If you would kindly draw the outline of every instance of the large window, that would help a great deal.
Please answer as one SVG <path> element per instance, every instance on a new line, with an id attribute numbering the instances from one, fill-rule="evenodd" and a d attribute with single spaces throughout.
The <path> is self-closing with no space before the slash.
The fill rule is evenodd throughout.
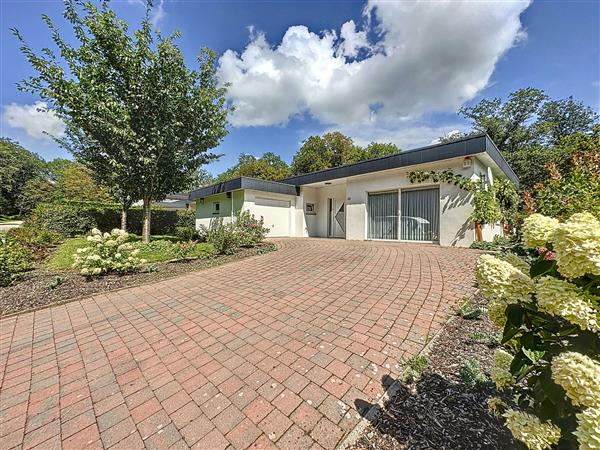
<path id="1" fill-rule="evenodd" d="M 398 239 L 398 191 L 393 192 L 368 194 L 368 237 L 371 239 Z"/>
<path id="2" fill-rule="evenodd" d="M 400 232 L 400 239 L 404 240 L 419 241 L 429 241 L 434 242 L 439 241 L 439 212 L 440 200 L 438 187 L 428 189 L 406 190 L 401 190 L 401 209 Z"/>

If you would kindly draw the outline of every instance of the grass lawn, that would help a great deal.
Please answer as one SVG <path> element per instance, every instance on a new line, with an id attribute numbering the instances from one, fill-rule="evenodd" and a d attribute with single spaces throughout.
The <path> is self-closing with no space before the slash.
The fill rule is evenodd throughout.
<path id="1" fill-rule="evenodd" d="M 140 250 L 138 257 L 145 259 L 150 263 L 154 263 L 187 257 L 206 257 L 213 253 L 213 245 L 205 243 L 199 243 L 190 248 L 184 253 L 178 244 L 178 238 L 171 236 L 162 236 L 152 236 L 152 241 L 148 244 L 143 244 L 140 237 L 133 245 Z M 55 270 L 65 270 L 70 269 L 74 261 L 74 255 L 79 247 L 86 246 L 86 238 L 71 238 L 62 243 L 51 258 L 44 263 L 44 268 Z"/>

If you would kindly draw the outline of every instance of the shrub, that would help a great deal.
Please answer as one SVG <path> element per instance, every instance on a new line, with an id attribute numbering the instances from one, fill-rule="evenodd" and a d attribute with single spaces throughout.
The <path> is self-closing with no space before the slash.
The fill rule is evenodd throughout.
<path id="1" fill-rule="evenodd" d="M 179 238 L 184 241 L 193 241 L 196 236 L 196 232 L 195 228 L 178 226 L 179 227 L 175 227 L 175 235 Z"/>
<path id="2" fill-rule="evenodd" d="M 484 314 L 484 310 L 481 308 L 475 308 L 471 306 L 471 305 L 467 303 L 463 303 L 457 310 L 457 315 L 466 320 L 475 320 L 480 318 Z"/>
<path id="3" fill-rule="evenodd" d="M 505 413 L 507 425 L 514 437 L 530 448 L 542 449 L 557 445 L 561 448 L 593 448 L 600 443 L 600 360 L 600 222 L 591 214 L 578 212 L 562 223 L 537 214 L 526 218 L 523 229 L 524 241 L 531 246 L 536 246 L 536 257 L 529 269 L 516 267 L 509 262 L 484 255 L 477 264 L 477 277 L 482 291 L 489 300 L 490 319 L 503 327 L 502 348 L 496 351 L 491 377 L 498 389 L 512 391 L 516 404 Z"/>
<path id="4" fill-rule="evenodd" d="M 479 360 L 473 357 L 468 357 L 465 361 L 459 373 L 460 378 L 462 382 L 468 386 L 473 387 L 477 385 L 483 384 L 487 382 L 486 376 L 482 373 L 480 365 Z"/>
<path id="5" fill-rule="evenodd" d="M 25 220 L 24 227 L 42 230 L 48 230 L 59 234 L 65 237 L 71 237 L 84 234 L 89 230 L 96 227 L 96 221 L 90 212 L 81 209 L 68 203 L 48 203 L 48 204 L 39 204 Z"/>
<path id="6" fill-rule="evenodd" d="M 129 234 L 118 229 L 113 229 L 111 233 L 102 233 L 97 229 L 93 229 L 91 234 L 87 239 L 88 246 L 78 248 L 74 256 L 75 260 L 73 267 L 80 269 L 81 274 L 87 276 L 96 276 L 112 272 L 121 273 L 125 273 L 136 269 L 139 265 L 144 264 L 146 260 L 137 258 L 139 250 L 134 248 L 130 242 L 133 237 Z"/>
<path id="7" fill-rule="evenodd" d="M 213 220 L 209 228 L 205 228 L 203 232 L 206 236 L 206 242 L 212 244 L 215 250 L 219 254 L 233 254 L 239 246 L 239 238 L 234 225 L 232 224 L 223 224 L 222 219 Z"/>
<path id="8" fill-rule="evenodd" d="M 239 245 L 244 246 L 253 246 L 263 241 L 270 229 L 264 227 L 264 220 L 262 217 L 258 220 L 248 211 L 242 211 L 237 216 L 235 226 L 239 241 Z"/>
<path id="9" fill-rule="evenodd" d="M 11 238 L 6 236 L 0 236 L 0 286 L 4 287 L 10 285 L 20 278 L 23 273 L 31 268 L 32 262 L 32 253 L 25 247 Z"/>
<path id="10" fill-rule="evenodd" d="M 34 247 L 51 247 L 57 245 L 63 240 L 63 236 L 59 233 L 51 230 L 28 227 L 11 228 L 7 233 L 7 236 L 24 245 Z"/>
<path id="11" fill-rule="evenodd" d="M 405 366 L 402 378 L 405 382 L 412 382 L 418 380 L 428 365 L 429 361 L 427 357 L 422 355 L 418 355 L 410 358 L 405 361 L 404 366 Z"/>

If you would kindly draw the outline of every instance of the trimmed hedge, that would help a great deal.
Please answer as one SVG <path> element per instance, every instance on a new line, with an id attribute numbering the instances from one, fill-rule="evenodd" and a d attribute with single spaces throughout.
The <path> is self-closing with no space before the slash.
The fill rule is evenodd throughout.
<path id="1" fill-rule="evenodd" d="M 109 231 L 115 228 L 120 228 L 120 205 L 112 203 L 86 202 L 56 202 L 38 205 L 26 219 L 24 226 L 54 231 L 68 237 L 85 234 L 92 228 L 97 228 L 103 231 Z M 180 214 L 190 215 L 188 211 L 165 210 L 153 206 L 151 214 L 151 234 L 158 235 L 173 235 L 176 231 L 177 224 L 181 222 Z M 128 211 L 127 226 L 129 232 L 141 235 L 142 229 L 143 211 L 141 207 L 133 207 Z"/>

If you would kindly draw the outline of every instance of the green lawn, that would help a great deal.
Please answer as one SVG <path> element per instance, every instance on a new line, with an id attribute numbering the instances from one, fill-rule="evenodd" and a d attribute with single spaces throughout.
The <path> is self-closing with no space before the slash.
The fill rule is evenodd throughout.
<path id="1" fill-rule="evenodd" d="M 145 259 L 150 263 L 179 259 L 183 256 L 190 257 L 206 257 L 213 253 L 214 250 L 212 244 L 202 243 L 195 244 L 185 255 L 179 250 L 177 243 L 177 238 L 173 236 L 153 236 L 152 241 L 148 244 L 144 244 L 138 239 L 133 245 L 140 250 L 138 257 Z M 63 270 L 70 269 L 74 261 L 74 255 L 79 247 L 86 246 L 86 238 L 71 238 L 62 243 L 52 257 L 47 260 L 44 265 L 45 268 L 56 270 Z"/>

